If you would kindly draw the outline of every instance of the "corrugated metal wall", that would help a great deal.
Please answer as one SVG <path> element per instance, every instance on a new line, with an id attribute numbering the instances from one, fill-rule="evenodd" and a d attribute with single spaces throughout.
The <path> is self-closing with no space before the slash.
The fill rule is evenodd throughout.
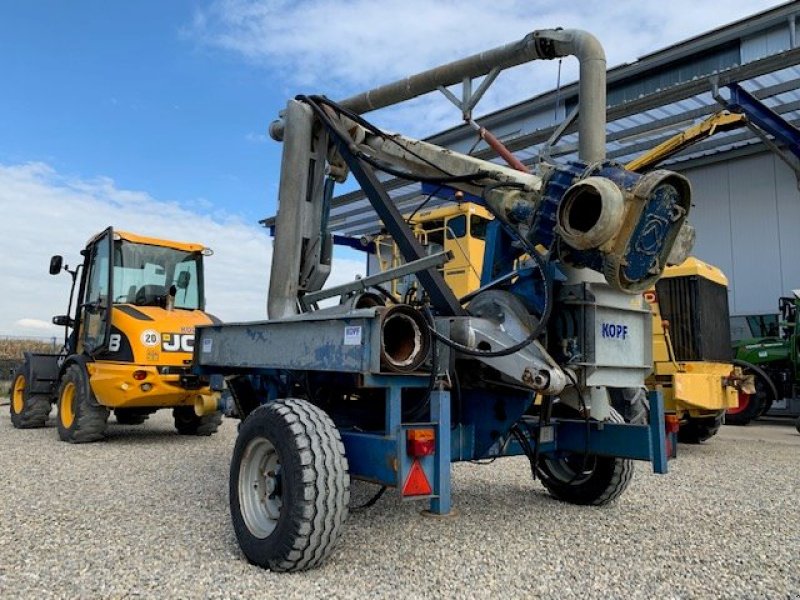
<path id="1" fill-rule="evenodd" d="M 778 297 L 800 287 L 800 191 L 793 171 L 775 155 L 763 153 L 682 171 L 692 182 L 694 202 L 690 219 L 697 229 L 696 257 L 722 268 L 730 280 L 729 297 L 731 315 L 772 313 L 777 311 Z"/>

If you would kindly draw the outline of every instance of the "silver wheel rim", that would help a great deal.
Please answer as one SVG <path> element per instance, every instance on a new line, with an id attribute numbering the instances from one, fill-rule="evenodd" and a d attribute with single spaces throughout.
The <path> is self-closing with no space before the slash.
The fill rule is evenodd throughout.
<path id="1" fill-rule="evenodd" d="M 575 455 L 568 458 L 553 459 L 547 458 L 545 459 L 547 470 L 552 478 L 566 484 L 576 485 L 587 481 L 591 476 L 595 468 L 595 459 L 591 456 L 587 458 L 585 471 L 580 468 L 583 466 L 583 455 Z"/>
<path id="2" fill-rule="evenodd" d="M 273 444 L 267 438 L 255 438 L 249 442 L 244 452 L 240 466 L 238 488 L 240 507 L 245 523 L 252 535 L 260 539 L 266 538 L 274 531 L 281 513 L 282 505 L 281 467 L 278 454 Z"/>

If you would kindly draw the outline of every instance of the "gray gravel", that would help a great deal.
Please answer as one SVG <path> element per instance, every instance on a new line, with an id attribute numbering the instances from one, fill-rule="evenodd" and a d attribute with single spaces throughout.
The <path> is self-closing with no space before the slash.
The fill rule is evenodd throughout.
<path id="1" fill-rule="evenodd" d="M 600 509 L 566 505 L 551 499 L 540 485 L 531 481 L 526 460 L 514 458 L 487 466 L 461 464 L 454 467 L 455 518 L 433 519 L 419 515 L 420 503 L 402 503 L 387 494 L 370 510 L 351 514 L 344 537 L 331 560 L 321 570 L 281 576 L 248 565 L 240 553 L 228 520 L 227 471 L 237 423 L 228 420 L 212 439 L 175 436 L 168 411 L 153 416 L 144 426 L 110 426 L 108 442 L 77 447 L 59 442 L 54 428 L 28 431 L 13 430 L 4 406 L 0 422 L 0 597 L 260 597 L 275 598 L 401 596 L 604 598 L 800 598 L 800 436 L 788 422 L 724 428 L 720 435 L 703 446 L 682 446 L 669 476 L 654 476 L 641 464 L 629 489 L 616 504 Z M 363 503 L 377 488 L 354 482 L 353 504 Z"/>

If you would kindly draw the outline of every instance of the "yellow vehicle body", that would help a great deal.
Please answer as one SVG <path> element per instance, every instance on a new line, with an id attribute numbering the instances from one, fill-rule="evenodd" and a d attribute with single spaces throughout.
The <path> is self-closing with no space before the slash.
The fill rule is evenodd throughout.
<path id="1" fill-rule="evenodd" d="M 212 394 L 207 386 L 193 390 L 186 390 L 180 383 L 181 371 L 186 370 L 191 363 L 195 326 L 212 324 L 213 320 L 203 311 L 166 310 L 159 307 L 138 307 L 128 304 L 114 306 L 112 314 L 112 330 L 120 332 L 122 347 L 130 346 L 132 362 L 99 359 L 87 364 L 91 388 L 100 403 L 110 408 L 161 408 L 195 404 L 198 394 Z"/>
<path id="2" fill-rule="evenodd" d="M 190 390 L 181 384 L 181 378 L 191 365 L 195 326 L 213 324 L 214 320 L 201 309 L 191 310 L 153 306 L 137 306 L 132 290 L 126 294 L 119 295 L 115 291 L 115 300 L 111 307 L 110 337 L 107 351 L 100 353 L 86 366 L 92 391 L 101 405 L 111 408 L 164 408 L 191 405 L 212 393 L 207 385 Z M 124 231 L 114 230 L 114 240 L 140 245 L 176 250 L 190 254 L 202 253 L 206 248 L 201 244 L 173 241 L 150 237 Z M 82 323 L 77 346 L 79 353 L 84 350 L 84 328 L 97 329 L 105 325 L 89 315 Z M 99 239 L 102 233 L 89 240 L 87 248 Z"/>
<path id="3" fill-rule="evenodd" d="M 480 280 L 485 244 L 483 233 L 486 225 L 493 217 L 485 208 L 472 203 L 465 203 L 451 204 L 418 213 L 410 217 L 409 222 L 416 237 L 431 253 L 444 250 L 452 253 L 453 258 L 444 265 L 442 271 L 446 282 L 459 298 L 480 287 Z M 399 250 L 389 236 L 377 236 L 375 240 L 377 248 L 377 255 L 381 272 L 400 265 L 402 260 Z M 392 291 L 397 294 L 397 282 L 393 281 Z"/>
<path id="4" fill-rule="evenodd" d="M 738 404 L 738 393 L 736 387 L 727 383 L 734 367 L 729 363 L 698 361 L 675 361 L 667 328 L 665 329 L 655 289 L 651 289 L 643 294 L 653 313 L 653 352 L 654 370 L 647 383 L 651 389 L 659 388 L 663 391 L 666 412 L 676 414 L 680 417 L 704 417 L 717 415 Z M 700 277 L 727 287 L 728 281 L 721 270 L 694 257 L 690 257 L 680 265 L 667 267 L 661 278 Z"/>

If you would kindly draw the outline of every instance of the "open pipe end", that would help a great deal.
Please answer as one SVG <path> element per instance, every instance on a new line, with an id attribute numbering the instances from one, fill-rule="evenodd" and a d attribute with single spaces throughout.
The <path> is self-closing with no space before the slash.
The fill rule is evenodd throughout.
<path id="1" fill-rule="evenodd" d="M 590 177 L 575 184 L 567 190 L 558 210 L 557 219 L 560 235 L 571 247 L 581 250 L 598 248 L 616 235 L 622 222 L 624 207 L 624 200 L 622 192 L 617 185 L 607 179 L 599 177 Z"/>
<path id="2" fill-rule="evenodd" d="M 430 349 L 431 339 L 427 324 L 419 311 L 405 305 L 398 305 L 390 308 L 384 314 L 381 331 L 381 361 L 382 365 L 392 371 L 401 372 L 409 372 L 418 369 L 427 358 Z"/>

